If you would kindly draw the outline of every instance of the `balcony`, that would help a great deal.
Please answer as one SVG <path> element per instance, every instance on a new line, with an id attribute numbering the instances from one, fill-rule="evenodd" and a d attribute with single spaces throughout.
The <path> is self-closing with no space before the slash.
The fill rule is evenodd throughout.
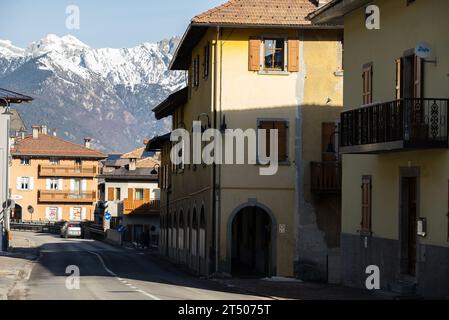
<path id="1" fill-rule="evenodd" d="M 375 154 L 389 152 L 425 149 L 448 148 L 448 109 L 449 99 L 435 99 L 403 99 L 390 102 L 375 104 L 344 112 L 341 115 L 340 152 L 347 154 Z"/>
<path id="2" fill-rule="evenodd" d="M 152 200 L 148 202 L 149 201 L 143 200 L 133 200 L 125 199 L 123 202 L 123 208 L 124 208 L 123 212 L 125 215 L 132 214 L 159 214 L 160 206 L 160 200 Z"/>
<path id="3" fill-rule="evenodd" d="M 51 165 L 39 165 L 39 176 L 44 177 L 95 177 L 97 174 L 97 167 L 95 166 L 90 167 L 82 166 L 73 166 Z"/>
<path id="4" fill-rule="evenodd" d="M 312 193 L 319 194 L 339 194 L 341 191 L 341 162 L 333 161 L 327 162 L 311 162 L 311 189 Z"/>
<path id="5" fill-rule="evenodd" d="M 39 202 L 56 203 L 92 203 L 96 201 L 96 191 L 82 192 L 65 191 L 47 190 L 39 190 L 38 194 L 38 198 Z"/>

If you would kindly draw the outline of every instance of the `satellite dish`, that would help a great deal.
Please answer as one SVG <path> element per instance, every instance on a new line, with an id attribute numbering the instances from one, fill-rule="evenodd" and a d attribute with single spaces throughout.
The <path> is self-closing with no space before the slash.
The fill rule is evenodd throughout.
<path id="1" fill-rule="evenodd" d="M 430 55 L 432 50 L 430 44 L 429 44 L 425 42 L 421 42 L 417 44 L 415 48 L 415 55 L 420 58 L 423 59 L 427 59 Z"/>

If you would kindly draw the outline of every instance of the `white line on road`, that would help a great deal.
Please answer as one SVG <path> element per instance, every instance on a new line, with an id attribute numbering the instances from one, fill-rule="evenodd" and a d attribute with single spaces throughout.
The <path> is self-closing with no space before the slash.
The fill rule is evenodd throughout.
<path id="1" fill-rule="evenodd" d="M 102 257 L 98 253 L 91 251 L 86 251 L 88 252 L 96 256 L 98 256 L 97 257 L 101 263 L 105 271 L 122 283 L 134 289 L 135 288 L 136 290 L 136 292 L 138 292 L 148 297 L 153 300 L 161 300 L 161 299 L 143 290 L 139 289 L 131 285 L 131 284 L 119 277 L 111 270 L 107 267 Z"/>

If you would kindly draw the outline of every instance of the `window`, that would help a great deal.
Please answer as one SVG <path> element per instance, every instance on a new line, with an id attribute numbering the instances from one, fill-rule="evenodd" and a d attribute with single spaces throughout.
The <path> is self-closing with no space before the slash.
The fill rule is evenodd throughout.
<path id="1" fill-rule="evenodd" d="M 260 120 L 258 128 L 266 130 L 266 152 L 269 156 L 270 148 L 270 130 L 278 130 L 278 162 L 288 162 L 288 122 L 284 120 Z"/>
<path id="2" fill-rule="evenodd" d="M 362 187 L 361 185 L 362 192 L 362 213 L 361 228 L 360 233 L 366 235 L 371 235 L 372 229 L 372 176 L 362 176 Z"/>
<path id="3" fill-rule="evenodd" d="M 115 200 L 120 201 L 121 199 L 121 188 L 115 188 Z"/>
<path id="4" fill-rule="evenodd" d="M 30 165 L 31 163 L 31 162 L 30 158 L 24 157 L 20 159 L 20 164 L 23 165 Z"/>
<path id="5" fill-rule="evenodd" d="M 80 166 L 82 165 L 82 160 L 80 159 L 76 159 L 75 161 L 75 165 Z"/>
<path id="6" fill-rule="evenodd" d="M 49 190 L 58 190 L 59 188 L 59 179 L 55 178 L 50 178 L 49 181 Z"/>
<path id="7" fill-rule="evenodd" d="M 371 104 L 372 102 L 372 91 L 373 71 L 373 67 L 372 63 L 369 63 L 363 66 L 363 72 L 362 76 L 363 82 L 363 103 L 364 105 Z"/>
<path id="8" fill-rule="evenodd" d="M 300 43 L 298 39 L 288 39 L 285 37 L 277 36 L 272 37 L 266 37 L 262 38 L 256 37 L 251 37 L 249 40 L 249 71 L 263 71 L 264 73 L 277 72 L 299 72 L 299 59 Z"/>
<path id="9" fill-rule="evenodd" d="M 135 189 L 135 200 L 143 200 L 144 198 L 144 190 L 140 188 L 139 189 Z"/>
<path id="10" fill-rule="evenodd" d="M 207 79 L 209 75 L 210 53 L 210 44 L 209 41 L 205 47 L 204 47 L 203 66 L 203 79 Z"/>
<path id="11" fill-rule="evenodd" d="M 46 210 L 46 216 L 47 220 L 52 221 L 57 221 L 58 219 L 58 207 L 48 207 Z"/>
<path id="12" fill-rule="evenodd" d="M 20 177 L 19 180 L 19 189 L 22 190 L 31 190 L 31 181 L 30 177 Z"/>
<path id="13" fill-rule="evenodd" d="M 199 62 L 200 58 L 198 54 L 193 60 L 193 65 L 192 69 L 193 77 L 192 85 L 194 88 L 198 88 L 199 86 Z"/>
<path id="14" fill-rule="evenodd" d="M 60 162 L 58 158 L 50 158 L 49 161 L 50 164 L 53 165 L 59 165 Z"/>
<path id="15" fill-rule="evenodd" d="M 285 39 L 281 38 L 275 38 L 271 39 L 264 39 L 263 43 L 264 51 L 264 62 L 263 66 L 264 70 L 273 71 L 284 71 L 285 67 Z"/>

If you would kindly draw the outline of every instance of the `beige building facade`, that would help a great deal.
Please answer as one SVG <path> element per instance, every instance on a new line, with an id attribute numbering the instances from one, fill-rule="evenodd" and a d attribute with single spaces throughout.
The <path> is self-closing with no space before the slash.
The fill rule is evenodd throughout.
<path id="1" fill-rule="evenodd" d="M 442 0 L 420 1 L 379 1 L 333 1 L 316 14 L 313 20 L 317 23 L 344 22 L 345 54 L 345 74 L 344 111 L 341 118 L 341 150 L 343 154 L 342 229 L 343 276 L 345 284 L 364 287 L 366 266 L 379 265 L 382 290 L 394 290 L 399 293 L 429 296 L 449 296 L 449 225 L 448 210 L 449 153 L 448 149 L 449 59 L 449 43 L 447 38 L 449 2 Z M 380 30 L 368 30 L 365 26 L 365 13 L 367 5 L 375 5 L 379 10 Z"/>
<path id="2" fill-rule="evenodd" d="M 240 1 L 238 11 L 234 0 L 226 4 L 193 18 L 171 64 L 171 70 L 186 70 L 189 75 L 188 87 L 175 93 L 154 109 L 157 119 L 172 116 L 173 130 L 181 127 L 192 133 L 192 121 L 201 121 L 203 131 L 212 128 L 221 129 L 223 137 L 226 129 L 279 129 L 279 167 L 276 175 L 264 176 L 260 174 L 261 165 L 247 164 L 187 164 L 174 167 L 170 161 L 170 150 L 172 146 L 169 135 L 152 139 L 147 148 L 161 151 L 160 185 L 161 189 L 161 249 L 165 254 L 200 274 L 225 273 L 236 275 L 248 275 L 252 274 L 327 278 L 326 260 L 331 251 L 339 246 L 338 160 L 334 154 L 325 152 L 335 130 L 335 122 L 341 110 L 342 101 L 341 52 L 341 31 L 338 27 L 314 28 L 302 18 L 316 8 L 311 1 L 289 1 L 273 2 L 271 10 L 286 17 L 286 23 L 266 16 L 266 23 L 255 22 L 250 9 L 254 7 L 262 13 L 268 11 L 257 1 Z M 312 162 L 316 162 L 317 173 L 320 177 L 311 175 Z M 233 10 L 237 10 L 240 20 L 232 22 Z M 324 171 L 329 175 L 328 184 L 322 183 Z M 241 18 L 246 11 L 250 16 L 250 20 Z M 289 12 L 289 6 L 297 11 Z"/>
<path id="3" fill-rule="evenodd" d="M 33 134 L 21 137 L 20 136 L 13 138 L 11 172 L 9 181 L 12 197 L 17 204 L 11 218 L 12 220 L 31 221 L 46 221 L 50 222 L 65 221 L 90 221 L 94 219 L 94 210 L 97 199 L 97 179 L 99 160 L 107 157 L 102 153 L 88 148 L 90 139 L 86 140 L 87 147 L 69 142 L 49 134 L 45 126 L 33 126 Z"/>

